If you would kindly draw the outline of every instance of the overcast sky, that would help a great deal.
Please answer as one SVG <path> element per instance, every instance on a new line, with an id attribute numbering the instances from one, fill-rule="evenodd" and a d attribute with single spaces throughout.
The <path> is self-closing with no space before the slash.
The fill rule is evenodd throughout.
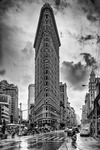
<path id="1" fill-rule="evenodd" d="M 89 92 L 87 87 L 82 88 L 82 84 L 88 84 L 89 80 L 89 75 L 93 65 L 97 76 L 99 75 L 100 58 L 100 17 L 99 6 L 99 2 L 97 5 L 92 3 L 91 4 L 91 0 L 2 0 L 0 3 L 0 63 L 0 80 L 6 79 L 10 83 L 17 85 L 19 89 L 19 103 L 22 102 L 22 109 L 27 109 L 28 91 L 28 85 L 34 83 L 35 71 L 34 72 L 35 60 L 34 62 L 35 52 L 33 46 L 41 8 L 45 2 L 49 2 L 54 11 L 54 14 L 58 30 L 61 43 L 60 52 L 60 81 L 67 84 L 67 91 L 68 99 L 72 107 L 74 107 L 77 114 L 81 114 L 81 108 L 84 103 L 85 97 L 86 92 Z M 27 111 L 23 113 L 26 120 L 27 116 Z"/>

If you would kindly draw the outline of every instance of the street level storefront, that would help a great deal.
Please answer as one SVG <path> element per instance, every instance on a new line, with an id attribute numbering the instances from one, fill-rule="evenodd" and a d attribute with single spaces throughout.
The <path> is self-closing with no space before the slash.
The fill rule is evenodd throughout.
<path id="1" fill-rule="evenodd" d="M 94 109 L 95 123 L 95 136 L 100 137 L 100 92 L 95 99 L 94 102 Z"/>
<path id="2" fill-rule="evenodd" d="M 59 122 L 55 119 L 42 119 L 44 120 L 39 120 L 36 122 L 35 120 L 35 127 L 40 127 L 38 128 L 44 127 L 48 127 L 46 126 L 53 128 L 54 129 L 58 129 L 59 127 Z"/>
<path id="3" fill-rule="evenodd" d="M 91 124 L 90 127 L 90 132 L 92 136 L 95 136 L 100 137 L 100 92 L 96 97 L 94 101 L 94 108 L 90 113 L 88 116 L 88 118 Z"/>

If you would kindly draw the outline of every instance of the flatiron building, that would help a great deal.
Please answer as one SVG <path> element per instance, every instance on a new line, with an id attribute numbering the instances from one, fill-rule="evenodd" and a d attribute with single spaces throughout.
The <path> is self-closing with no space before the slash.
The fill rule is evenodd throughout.
<path id="1" fill-rule="evenodd" d="M 38 25 L 34 43 L 35 53 L 35 119 L 36 123 L 39 127 L 44 126 L 46 124 L 50 126 L 56 126 L 58 123 L 59 125 L 60 117 L 60 108 L 59 102 L 60 104 L 59 95 L 59 53 L 60 41 L 59 37 L 55 20 L 53 10 L 51 7 L 47 2 L 41 9 Z"/>

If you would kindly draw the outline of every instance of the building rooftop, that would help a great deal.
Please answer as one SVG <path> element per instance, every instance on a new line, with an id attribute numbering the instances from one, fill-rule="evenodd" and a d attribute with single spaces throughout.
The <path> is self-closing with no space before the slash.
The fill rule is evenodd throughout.
<path id="1" fill-rule="evenodd" d="M 53 21 L 55 29 L 56 32 L 59 45 L 60 46 L 61 45 L 59 37 L 57 28 L 54 16 L 52 7 L 51 7 L 49 3 L 45 3 L 41 9 L 39 20 L 37 29 L 34 43 L 34 49 L 36 46 L 36 42 L 38 37 L 39 29 L 41 24 L 41 20 L 43 16 L 43 11 L 48 8 L 50 10 L 52 18 L 53 18 Z"/>

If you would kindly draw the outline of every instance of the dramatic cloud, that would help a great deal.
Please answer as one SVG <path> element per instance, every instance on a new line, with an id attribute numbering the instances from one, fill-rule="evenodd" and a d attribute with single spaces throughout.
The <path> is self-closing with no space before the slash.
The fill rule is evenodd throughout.
<path id="1" fill-rule="evenodd" d="M 60 0 L 55 0 L 55 3 L 58 7 L 60 4 Z"/>
<path id="2" fill-rule="evenodd" d="M 24 76 L 23 77 L 23 78 L 21 82 L 24 86 L 27 85 L 31 84 L 33 79 L 32 80 L 32 76 L 30 75 L 26 75 Z"/>
<path id="3" fill-rule="evenodd" d="M 76 64 L 73 62 L 67 62 L 65 61 L 62 63 L 61 70 L 62 75 L 66 81 L 67 82 L 69 82 L 71 86 L 72 86 L 74 90 L 83 90 L 82 85 L 82 84 L 86 82 L 88 78 L 87 75 L 88 77 L 88 71 L 86 67 L 87 66 L 82 65 L 81 62 L 76 63 Z"/>
<path id="4" fill-rule="evenodd" d="M 2 0 L 0 3 L 0 44 L 0 61 L 1 73 L 0 78 L 3 79 L 5 78 L 10 81 L 14 84 L 18 85 L 20 95 L 19 96 L 19 102 L 23 102 L 23 98 L 27 104 L 28 95 L 27 88 L 28 88 L 28 84 L 33 83 L 34 85 L 35 68 L 34 61 L 35 63 L 34 54 L 34 50 L 33 46 L 41 8 L 45 2 L 49 2 L 52 8 L 53 8 L 57 27 L 61 42 L 60 53 L 61 73 L 62 82 L 68 83 L 68 91 L 69 91 L 68 95 L 69 101 L 73 103 L 73 107 L 77 110 L 79 106 L 74 107 L 76 104 L 76 100 L 80 103 L 80 108 L 82 104 L 82 98 L 84 101 L 84 93 L 83 89 L 81 85 L 87 82 L 89 76 L 88 72 L 91 70 L 87 67 L 87 63 L 83 65 L 81 62 L 83 57 L 79 57 L 80 53 L 84 53 L 87 52 L 91 54 L 91 57 L 95 56 L 97 45 L 99 48 L 100 38 L 99 33 L 97 33 L 99 29 L 99 16 L 97 12 L 95 7 L 90 0 Z M 84 43 L 84 47 L 82 47 L 82 43 Z M 63 61 L 67 60 L 68 62 Z"/>
<path id="5" fill-rule="evenodd" d="M 88 20 L 92 22 L 94 22 L 98 21 L 98 17 L 96 16 L 94 16 L 90 14 L 88 14 L 87 17 Z"/>
<path id="6" fill-rule="evenodd" d="M 100 13 L 100 1 L 98 0 L 90 0 L 93 4 L 98 12 Z"/>
<path id="7" fill-rule="evenodd" d="M 68 1 L 64 0 L 55 0 L 55 7 L 56 9 L 61 11 L 61 12 L 68 7 L 71 7 L 71 5 Z"/>
<path id="8" fill-rule="evenodd" d="M 25 59 L 31 60 L 30 59 L 32 58 L 33 60 L 34 53 L 33 44 L 31 42 L 27 42 L 26 46 L 23 50 L 22 48 L 22 52 L 21 50 L 23 56 L 21 56 Z"/>
<path id="9" fill-rule="evenodd" d="M 95 2 L 95 0 L 89 0 L 94 4 Z"/>
<path id="10" fill-rule="evenodd" d="M 100 2 L 96 2 L 99 0 L 93 0 L 95 1 L 91 0 L 78 0 L 78 2 L 82 8 L 82 11 L 88 16 L 86 16 L 88 20 L 92 23 L 94 23 L 99 20 L 100 16 L 100 14 L 98 13 L 100 10 Z"/>
<path id="11" fill-rule="evenodd" d="M 0 76 L 4 76 L 6 74 L 6 70 L 4 69 L 0 69 Z"/>
<path id="12" fill-rule="evenodd" d="M 15 8 L 14 11 L 19 12 L 20 12 L 22 4 L 22 1 L 24 0 L 2 0 L 0 3 L 0 11 L 2 15 L 7 11 L 9 11 L 9 9 L 14 8 Z"/>
<path id="13" fill-rule="evenodd" d="M 20 42 L 18 39 L 17 35 L 21 33 L 21 30 L 14 26 L 12 27 L 10 27 L 2 23 L 0 23 L 0 37 L 1 41 L 0 42 L 1 42 L 1 46 L 0 51 L 1 56 L 0 56 L 3 62 L 4 56 L 5 55 L 12 57 L 14 57 L 15 55 L 15 58 L 18 52 L 17 50 L 16 52 L 17 47 L 16 49 L 17 44 L 16 46 L 16 40 L 18 42 L 19 41 Z"/>
<path id="14" fill-rule="evenodd" d="M 82 36 L 79 37 L 79 42 L 81 43 L 86 42 L 90 40 L 93 40 L 95 38 L 91 35 L 87 35 L 86 37 Z"/>
<path id="15" fill-rule="evenodd" d="M 93 57 L 88 53 L 82 53 L 79 55 L 82 55 L 86 63 L 86 67 L 94 67 L 96 70 L 97 66 L 96 61 L 94 57 Z"/>

